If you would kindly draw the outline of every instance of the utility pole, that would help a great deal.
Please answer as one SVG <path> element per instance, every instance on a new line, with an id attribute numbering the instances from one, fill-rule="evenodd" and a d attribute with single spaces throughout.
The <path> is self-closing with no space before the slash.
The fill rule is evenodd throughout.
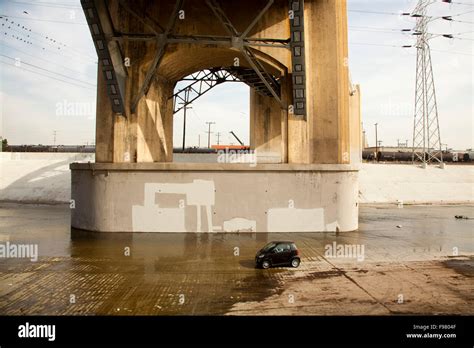
<path id="1" fill-rule="evenodd" d="M 215 124 L 215 122 L 206 122 L 206 123 L 208 126 L 208 148 L 212 147 L 210 145 L 210 136 L 212 132 L 211 131 L 211 125 Z"/>
<path id="2" fill-rule="evenodd" d="M 375 123 L 375 138 L 376 142 L 375 140 L 376 146 L 376 153 L 375 158 L 377 162 L 378 160 L 378 123 Z"/>
<path id="3" fill-rule="evenodd" d="M 217 145 L 220 145 L 220 140 L 221 132 L 219 132 L 216 134 L 217 138 Z"/>
<path id="4" fill-rule="evenodd" d="M 200 139 L 201 134 L 198 134 L 198 148 L 200 148 L 201 144 L 200 140 L 201 138 Z"/>
<path id="5" fill-rule="evenodd" d="M 56 141 L 57 131 L 55 130 L 53 131 L 53 135 L 54 141 L 53 142 L 53 146 L 56 146 Z"/>
<path id="6" fill-rule="evenodd" d="M 423 166 L 425 166 L 435 161 L 443 163 L 437 105 L 431 55 L 431 50 L 428 41 L 435 35 L 428 33 L 428 24 L 432 21 L 431 17 L 427 15 L 427 8 L 432 4 L 438 2 L 435 0 L 419 0 L 412 16 L 416 18 L 415 34 L 417 35 L 417 41 L 416 45 L 417 51 L 416 76 L 415 103 L 412 155 L 412 162 L 421 161 Z"/>
<path id="7" fill-rule="evenodd" d="M 185 145 L 186 129 L 186 121 L 187 113 L 186 115 L 187 109 L 191 109 L 193 108 L 187 105 L 191 104 L 189 102 L 189 97 L 190 91 L 188 87 L 185 91 L 185 100 L 186 101 L 179 103 L 183 105 L 183 115 L 184 113 L 183 122 L 183 131 L 182 150 L 184 154 L 185 149 Z"/>

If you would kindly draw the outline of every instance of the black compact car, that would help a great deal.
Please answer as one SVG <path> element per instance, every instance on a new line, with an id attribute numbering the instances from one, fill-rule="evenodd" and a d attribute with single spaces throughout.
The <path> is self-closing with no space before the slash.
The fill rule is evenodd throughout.
<path id="1" fill-rule="evenodd" d="M 299 266 L 301 261 L 300 259 L 298 250 L 294 242 L 288 241 L 277 241 L 273 242 L 270 242 L 259 251 L 258 252 L 255 259 L 257 267 L 260 267 L 266 269 L 270 267 L 277 266 L 291 266 L 295 268 Z"/>

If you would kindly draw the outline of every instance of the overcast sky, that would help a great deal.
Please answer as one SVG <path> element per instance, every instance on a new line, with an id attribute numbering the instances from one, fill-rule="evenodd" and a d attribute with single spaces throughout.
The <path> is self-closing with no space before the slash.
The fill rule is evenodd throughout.
<path id="1" fill-rule="evenodd" d="M 10 144 L 52 144 L 56 133 L 56 144 L 90 144 L 94 142 L 95 126 L 95 88 L 97 68 L 95 50 L 78 0 L 41 1 L 23 0 L 0 0 L 0 37 L 0 136 L 7 138 Z M 350 68 L 353 82 L 362 85 L 362 115 L 370 146 L 374 144 L 374 123 L 379 123 L 379 139 L 386 145 L 396 145 L 397 141 L 412 140 L 416 49 L 402 49 L 402 45 L 414 44 L 414 37 L 399 30 L 414 27 L 414 19 L 396 14 L 403 12 L 411 12 L 417 1 L 405 0 L 348 0 L 349 16 Z M 429 29 L 431 33 L 456 34 L 456 39 L 437 38 L 431 41 L 442 141 L 455 149 L 473 148 L 473 114 L 473 65 L 474 11 L 474 1 L 464 0 L 454 6 L 440 2 L 430 7 L 430 16 L 464 15 L 453 17 L 456 21 L 435 20 Z M 207 145 L 206 120 L 215 122 L 212 142 L 216 143 L 216 131 L 221 133 L 221 143 L 236 143 L 228 133 L 232 130 L 248 145 L 249 121 L 248 87 L 241 83 L 227 83 L 216 88 L 198 100 L 188 112 L 187 146 L 196 146 L 201 135 L 201 146 Z M 175 116 L 174 138 L 176 146 L 181 146 L 182 137 L 182 112 Z"/>

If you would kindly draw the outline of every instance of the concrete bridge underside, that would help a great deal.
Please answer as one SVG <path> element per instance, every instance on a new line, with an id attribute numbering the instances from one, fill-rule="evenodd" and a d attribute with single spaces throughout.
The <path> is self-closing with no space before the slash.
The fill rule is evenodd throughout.
<path id="1" fill-rule="evenodd" d="M 196 232 L 347 231 L 358 229 L 357 166 L 360 160 L 360 88 L 349 86 L 346 0 L 243 0 L 235 1 L 199 0 L 175 1 L 81 0 L 99 58 L 96 134 L 96 163 L 72 165 L 72 198 L 75 202 L 72 218 L 72 227 L 98 231 L 143 232 Z M 261 79 L 250 90 L 250 147 L 258 153 L 258 164 L 173 164 L 173 95 L 176 84 L 186 76 L 205 69 L 244 69 Z M 272 164 L 265 164 L 265 158 L 273 158 Z"/>

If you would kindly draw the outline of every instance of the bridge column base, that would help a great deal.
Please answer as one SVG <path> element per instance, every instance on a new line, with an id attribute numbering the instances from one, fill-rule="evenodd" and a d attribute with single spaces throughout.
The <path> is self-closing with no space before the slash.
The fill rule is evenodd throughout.
<path id="1" fill-rule="evenodd" d="M 104 232 L 303 232 L 338 232 L 352 231 L 358 229 L 358 170 L 348 165 L 320 165 L 264 164 L 253 166 L 246 164 L 136 163 L 72 163 L 71 167 L 72 183 L 72 197 L 75 207 L 72 211 L 71 224 L 73 228 Z"/>

